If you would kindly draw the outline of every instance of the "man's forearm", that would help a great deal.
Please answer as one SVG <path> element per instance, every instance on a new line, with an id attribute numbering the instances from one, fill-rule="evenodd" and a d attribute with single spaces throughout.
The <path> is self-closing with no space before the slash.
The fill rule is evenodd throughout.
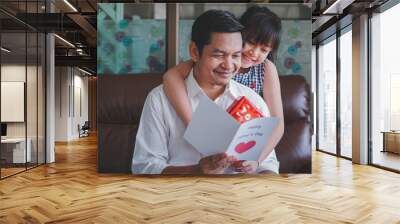
<path id="1" fill-rule="evenodd" d="M 197 163 L 196 165 L 182 166 L 169 166 L 165 168 L 162 172 L 162 174 L 196 174 L 201 174 L 202 173 L 199 165 Z"/>

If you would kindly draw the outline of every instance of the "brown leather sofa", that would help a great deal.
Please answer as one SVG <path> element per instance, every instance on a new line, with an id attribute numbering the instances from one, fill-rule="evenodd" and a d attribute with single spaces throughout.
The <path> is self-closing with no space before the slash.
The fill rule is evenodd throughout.
<path id="1" fill-rule="evenodd" d="M 99 173 L 126 173 L 130 172 L 131 163 L 134 147 L 136 134 L 144 102 L 149 91 L 158 85 L 162 83 L 161 75 L 144 75 L 138 76 L 132 75 L 126 76 L 104 75 L 99 75 L 98 80 L 98 168 Z M 285 132 L 283 137 L 275 150 L 280 161 L 280 173 L 311 173 L 311 138 L 310 109 L 310 89 L 306 82 L 302 76 L 283 76 L 280 78 L 282 93 L 283 105 L 285 120 Z"/>

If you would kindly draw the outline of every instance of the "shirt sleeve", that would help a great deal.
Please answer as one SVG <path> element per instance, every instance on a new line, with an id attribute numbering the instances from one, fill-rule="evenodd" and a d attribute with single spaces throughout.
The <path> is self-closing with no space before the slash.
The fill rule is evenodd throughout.
<path id="1" fill-rule="evenodd" d="M 259 104 L 260 111 L 263 115 L 265 117 L 270 117 L 270 113 L 269 109 L 266 104 L 266 102 L 262 99 Z"/>
<path id="2" fill-rule="evenodd" d="M 264 117 L 270 117 L 270 113 L 269 109 L 264 100 L 264 99 L 254 92 L 255 93 L 251 93 L 252 95 L 253 102 L 252 102 L 259 111 L 261 112 Z"/>
<path id="3" fill-rule="evenodd" d="M 168 157 L 169 159 L 167 144 L 168 146 L 168 136 L 166 126 L 164 121 L 162 118 L 162 106 L 161 99 L 152 91 L 146 99 L 142 113 L 137 134 L 132 162 L 132 173 L 137 174 L 159 174 L 164 170 L 167 165 Z"/>

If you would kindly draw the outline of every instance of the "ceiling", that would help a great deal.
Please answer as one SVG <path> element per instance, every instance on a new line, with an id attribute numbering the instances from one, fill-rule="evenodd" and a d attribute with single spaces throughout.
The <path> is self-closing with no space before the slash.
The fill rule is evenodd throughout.
<path id="1" fill-rule="evenodd" d="M 59 38 L 55 38 L 56 63 L 63 63 L 68 64 L 68 58 L 63 57 L 61 61 L 57 56 L 70 56 L 70 59 L 84 57 L 81 61 L 86 61 L 85 66 L 92 71 L 96 71 L 96 14 L 97 0 L 71 0 L 67 1 L 76 9 L 71 8 L 64 0 L 47 0 L 47 6 L 45 0 L 0 0 L 0 16 L 2 35 L 2 45 L 13 50 L 7 55 L 10 60 L 17 61 L 25 56 L 29 59 L 36 55 L 37 47 L 36 40 L 36 32 L 54 32 L 64 39 L 75 45 L 75 48 L 67 44 Z M 28 31 L 27 38 L 19 33 Z M 53 13 L 48 13 L 51 7 Z M 35 33 L 35 35 L 28 33 L 30 32 Z"/>
<path id="2" fill-rule="evenodd" d="M 337 30 L 340 30 L 351 24 L 354 17 L 357 17 L 362 14 L 370 12 L 374 12 L 378 8 L 390 0 L 334 0 L 336 1 L 330 0 L 332 1 L 316 1 L 313 12 L 313 19 L 312 30 L 313 44 L 317 44 L 335 34 Z"/>

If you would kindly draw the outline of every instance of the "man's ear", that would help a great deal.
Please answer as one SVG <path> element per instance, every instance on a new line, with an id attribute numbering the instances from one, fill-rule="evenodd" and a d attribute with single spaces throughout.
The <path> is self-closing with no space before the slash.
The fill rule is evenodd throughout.
<path id="1" fill-rule="evenodd" d="M 189 53 L 191 58 L 193 62 L 197 62 L 199 59 L 200 58 L 198 49 L 196 45 L 192 40 L 189 46 Z"/>

